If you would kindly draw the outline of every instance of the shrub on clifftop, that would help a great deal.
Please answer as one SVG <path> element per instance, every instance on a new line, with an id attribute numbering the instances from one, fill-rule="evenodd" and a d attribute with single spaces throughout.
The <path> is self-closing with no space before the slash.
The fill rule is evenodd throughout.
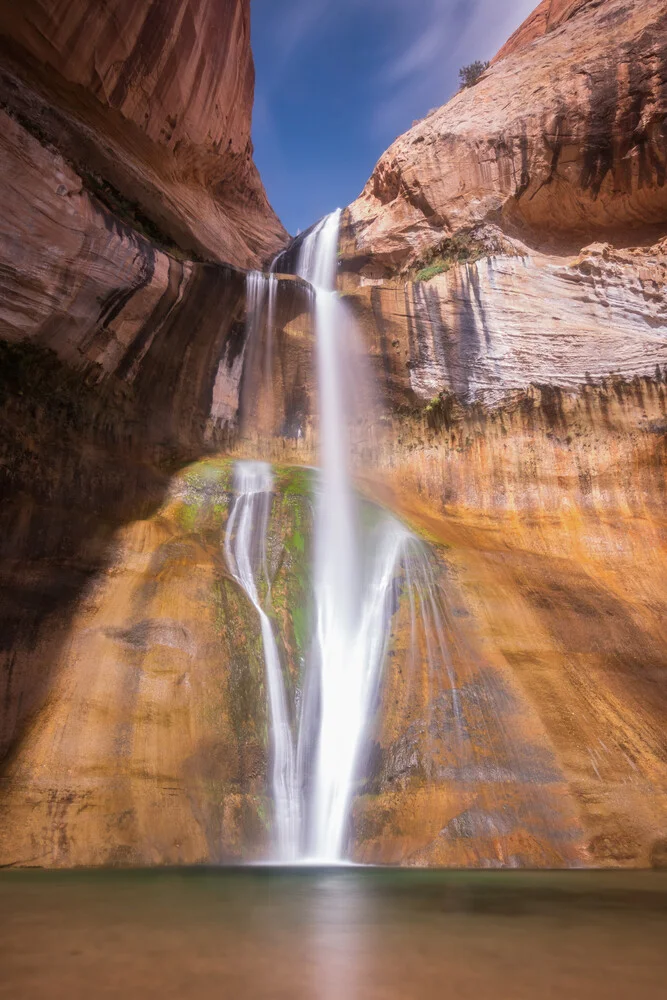
<path id="1" fill-rule="evenodd" d="M 463 67 L 459 70 L 460 90 L 474 86 L 489 67 L 490 63 L 478 60 L 468 65 Z"/>

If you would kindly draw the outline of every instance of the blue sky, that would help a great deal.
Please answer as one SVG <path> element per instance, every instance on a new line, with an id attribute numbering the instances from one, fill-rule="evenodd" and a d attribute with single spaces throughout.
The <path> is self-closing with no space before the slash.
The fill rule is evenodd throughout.
<path id="1" fill-rule="evenodd" d="M 418 118 L 447 101 L 457 89 L 459 67 L 478 59 L 489 59 L 537 4 L 538 0 L 251 0 L 253 43 L 257 78 L 253 133 L 256 160 L 272 204 L 292 235 L 336 208 L 356 199 L 382 152 Z"/>

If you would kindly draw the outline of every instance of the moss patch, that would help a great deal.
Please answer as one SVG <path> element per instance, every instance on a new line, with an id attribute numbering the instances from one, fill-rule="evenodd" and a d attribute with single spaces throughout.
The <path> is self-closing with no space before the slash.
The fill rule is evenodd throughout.
<path id="1" fill-rule="evenodd" d="M 489 255 L 493 251 L 486 243 L 473 235 L 472 231 L 462 230 L 433 247 L 417 262 L 412 267 L 412 279 L 416 282 L 427 282 L 438 275 L 449 271 L 452 267 L 466 263 L 473 263 Z"/>

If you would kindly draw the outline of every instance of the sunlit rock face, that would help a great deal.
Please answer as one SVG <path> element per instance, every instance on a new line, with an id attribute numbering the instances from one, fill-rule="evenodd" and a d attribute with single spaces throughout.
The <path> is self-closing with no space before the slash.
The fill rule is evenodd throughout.
<path id="1" fill-rule="evenodd" d="M 267 786 L 268 723 L 261 635 L 256 611 L 230 572 L 224 554 L 225 530 L 233 497 L 232 463 L 211 461 L 192 466 L 172 480 L 165 500 L 154 515 L 125 526 L 114 538 L 106 572 L 91 579 L 76 602 L 67 633 L 51 651 L 54 661 L 48 699 L 33 717 L 5 768 L 0 843 L 1 863 L 44 866 L 212 863 L 265 858 L 270 852 L 271 803 Z M 289 692 L 297 683 L 304 654 L 311 513 L 308 484 L 301 470 L 278 470 L 267 533 L 267 571 L 272 587 L 271 605 Z"/>
<path id="2" fill-rule="evenodd" d="M 494 62 L 521 50 L 537 39 L 555 30 L 580 13 L 586 8 L 598 6 L 606 0 L 543 0 L 504 45 L 496 56 Z"/>
<path id="3" fill-rule="evenodd" d="M 664 288 L 667 231 L 664 58 L 666 21 L 663 3 L 542 3 L 475 85 L 417 124 L 382 157 L 361 197 L 348 210 L 342 238 L 341 288 L 361 327 L 390 415 L 378 440 L 375 470 L 365 474 L 366 488 L 444 545 L 471 619 L 454 619 L 452 633 L 463 643 L 470 620 L 481 635 L 486 655 L 505 668 L 545 730 L 582 829 L 582 864 L 619 866 L 656 865 L 667 827 L 666 648 L 663 618 L 667 604 L 665 512 L 667 303 Z M 394 842 L 395 858 L 442 858 L 450 834 L 463 858 L 482 828 L 492 829 L 481 782 L 478 800 L 446 825 L 427 853 L 409 839 L 423 818 L 435 828 L 446 809 L 443 801 L 426 800 L 403 815 L 401 822 L 358 804 L 359 823 L 369 859 L 380 844 Z M 395 749 L 380 740 L 379 771 L 387 788 L 393 770 L 416 758 L 417 726 L 395 766 Z M 401 703 L 402 672 L 391 664 L 386 688 Z M 496 697 L 493 710 L 501 726 L 513 729 L 508 702 Z M 550 820 L 568 815 L 559 805 Z"/>
<path id="4" fill-rule="evenodd" d="M 230 563 L 239 522 L 233 520 L 238 483 L 232 461 L 210 460 L 195 464 L 172 479 L 165 501 L 156 513 L 117 532 L 106 573 L 88 582 L 76 604 L 67 636 L 52 652 L 55 661 L 48 699 L 32 719 L 4 769 L 0 837 L 0 864 L 41 866 L 186 864 L 260 860 L 277 856 L 269 760 L 274 739 L 263 642 L 257 610 Z M 410 560 L 396 569 L 387 632 L 388 669 L 367 724 L 345 839 L 345 856 L 362 862 L 488 866 L 570 866 L 585 861 L 585 837 L 575 802 L 544 726 L 508 665 L 489 655 L 460 586 L 449 546 L 414 543 Z M 264 521 L 256 518 L 247 539 L 259 604 L 265 609 L 275 641 L 291 739 L 299 730 L 313 642 L 313 523 L 317 478 L 313 471 L 275 466 Z M 373 556 L 376 525 L 388 514 L 369 502 L 365 506 L 360 546 Z M 299 788 L 306 822 L 313 795 L 313 766 L 306 761 Z"/>
<path id="5" fill-rule="evenodd" d="M 348 283 L 349 301 L 365 334 L 381 386 L 394 406 L 430 401 L 444 392 L 464 402 L 497 405 L 513 392 L 535 385 L 558 386 L 565 391 L 577 390 L 582 384 L 612 375 L 625 379 L 652 376 L 667 365 L 667 303 L 664 292 L 667 269 L 666 242 L 654 246 L 616 250 L 608 244 L 594 244 L 573 255 L 534 254 L 490 257 L 450 267 L 426 280 L 398 278 L 381 281 L 362 281 L 360 286 Z"/>
<path id="6" fill-rule="evenodd" d="M 564 238 L 576 252 L 598 232 L 631 229 L 663 223 L 667 215 L 666 156 L 664 124 L 667 107 L 665 64 L 667 29 L 662 0 L 606 0 L 582 5 L 559 28 L 513 51 L 493 65 L 476 85 L 460 93 L 397 140 L 381 158 L 360 198 L 350 208 L 343 252 L 353 268 L 377 277 L 415 262 L 445 238 L 483 224 L 497 224 L 543 250 Z"/>
<path id="7" fill-rule="evenodd" d="M 250 135 L 254 77 L 250 40 L 250 0 L 224 0 L 217 2 L 122 0 L 99 4 L 83 1 L 65 4 L 56 0 L 30 0 L 26 4 L 7 4 L 0 14 L 1 92 L 3 105 L 43 141 L 51 143 L 83 173 L 87 185 L 160 230 L 184 252 L 244 267 L 258 264 L 283 246 L 286 234 L 271 209 L 253 162 Z"/>

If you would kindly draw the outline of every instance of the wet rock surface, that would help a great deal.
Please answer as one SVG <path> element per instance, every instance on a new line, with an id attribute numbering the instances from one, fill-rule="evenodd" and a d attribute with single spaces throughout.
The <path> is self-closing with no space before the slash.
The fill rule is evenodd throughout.
<path id="1" fill-rule="evenodd" d="M 261 634 L 256 611 L 231 575 L 222 550 L 232 496 L 232 462 L 212 460 L 192 466 L 172 480 L 166 500 L 156 512 L 116 532 L 105 572 L 88 579 L 72 609 L 67 636 L 54 655 L 48 692 L 4 762 L 0 840 L 0 864 L 45 867 L 216 863 L 266 858 L 271 849 L 271 806 L 266 767 L 270 741 Z M 281 660 L 293 702 L 306 653 L 311 506 L 309 476 L 301 470 L 280 471 L 270 519 L 267 565 Z M 4 702 L 16 699 L 17 686 L 6 688 Z M 33 665 L 42 650 L 32 649 Z"/>

